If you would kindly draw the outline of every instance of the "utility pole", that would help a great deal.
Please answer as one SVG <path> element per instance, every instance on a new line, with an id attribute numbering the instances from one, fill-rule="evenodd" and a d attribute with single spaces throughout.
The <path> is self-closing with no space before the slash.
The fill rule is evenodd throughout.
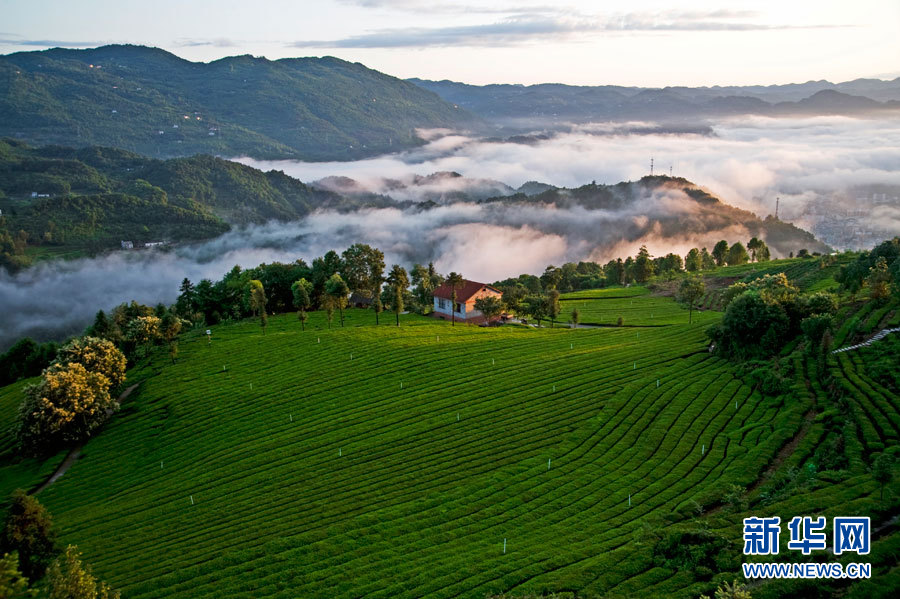
<path id="1" fill-rule="evenodd" d="M 778 216 L 780 200 L 780 197 L 776 197 L 776 204 L 775 219 L 778 220 Z"/>
<path id="2" fill-rule="evenodd" d="M 654 161 L 653 157 L 651 157 L 650 162 L 650 176 L 653 176 L 654 166 Z"/>

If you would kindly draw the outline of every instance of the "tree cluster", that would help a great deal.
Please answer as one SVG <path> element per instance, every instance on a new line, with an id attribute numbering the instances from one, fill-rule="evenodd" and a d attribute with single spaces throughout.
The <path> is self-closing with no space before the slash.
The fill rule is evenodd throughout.
<path id="1" fill-rule="evenodd" d="M 842 288 L 854 294 L 867 287 L 871 299 L 880 301 L 888 297 L 892 293 L 900 297 L 900 236 L 881 243 L 871 251 L 861 253 L 854 262 L 842 267 L 836 279 Z"/>
<path id="2" fill-rule="evenodd" d="M 708 329 L 707 333 L 715 345 L 715 352 L 722 356 L 741 360 L 772 357 L 790 340 L 795 338 L 800 332 L 806 332 L 812 342 L 820 340 L 832 317 L 837 308 L 837 299 L 831 294 L 824 292 L 801 295 L 797 287 L 791 284 L 783 273 L 758 278 L 749 283 L 736 283 L 725 291 L 724 300 L 727 304 L 722 321 Z"/>
<path id="3" fill-rule="evenodd" d="M 42 374 L 40 382 L 25 387 L 23 401 L 19 408 L 16 431 L 17 440 L 25 451 L 35 454 L 48 453 L 66 444 L 85 440 L 120 407 L 114 391 L 125 381 L 126 358 L 111 341 L 94 337 L 83 337 L 71 341 L 60 349 L 56 358 Z"/>

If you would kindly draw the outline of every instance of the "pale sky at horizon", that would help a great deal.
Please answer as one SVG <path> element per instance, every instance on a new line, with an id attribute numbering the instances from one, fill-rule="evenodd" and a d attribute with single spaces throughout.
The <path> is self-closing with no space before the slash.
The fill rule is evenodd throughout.
<path id="1" fill-rule="evenodd" d="M 499 0 L 493 2 L 434 0 L 317 0 L 294 3 L 288 0 L 218 1 L 48 0 L 0 0 L 0 54 L 54 47 L 90 47 L 112 43 L 133 43 L 160 47 L 189 60 L 207 61 L 231 55 L 250 54 L 272 58 L 334 55 L 403 78 L 449 79 L 473 84 L 554 82 L 582 85 L 688 86 L 778 84 L 824 79 L 837 82 L 864 77 L 892 78 L 900 76 L 900 0 L 715 2 L 706 0 L 658 1 Z"/>

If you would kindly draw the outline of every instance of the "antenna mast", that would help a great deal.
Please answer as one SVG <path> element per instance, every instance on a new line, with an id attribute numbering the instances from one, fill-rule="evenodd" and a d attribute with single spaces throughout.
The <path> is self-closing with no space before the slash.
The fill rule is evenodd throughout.
<path id="1" fill-rule="evenodd" d="M 653 156 L 652 158 L 651 156 L 650 163 L 650 175 L 653 176 L 654 164 Z"/>
<path id="2" fill-rule="evenodd" d="M 776 197 L 776 204 L 775 219 L 778 220 L 779 205 L 780 201 L 780 197 Z"/>

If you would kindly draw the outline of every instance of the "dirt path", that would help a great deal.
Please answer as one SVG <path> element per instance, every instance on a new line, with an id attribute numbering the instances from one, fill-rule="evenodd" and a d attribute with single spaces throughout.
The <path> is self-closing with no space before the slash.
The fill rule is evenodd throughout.
<path id="1" fill-rule="evenodd" d="M 84 444 L 81 443 L 71 449 L 64 460 L 51 476 L 33 491 L 31 495 L 36 495 L 64 475 L 67 471 L 76 461 L 80 456 Z M 135 390 L 140 383 L 136 383 L 126 388 L 120 395 L 119 400 L 120 404 Z"/>

